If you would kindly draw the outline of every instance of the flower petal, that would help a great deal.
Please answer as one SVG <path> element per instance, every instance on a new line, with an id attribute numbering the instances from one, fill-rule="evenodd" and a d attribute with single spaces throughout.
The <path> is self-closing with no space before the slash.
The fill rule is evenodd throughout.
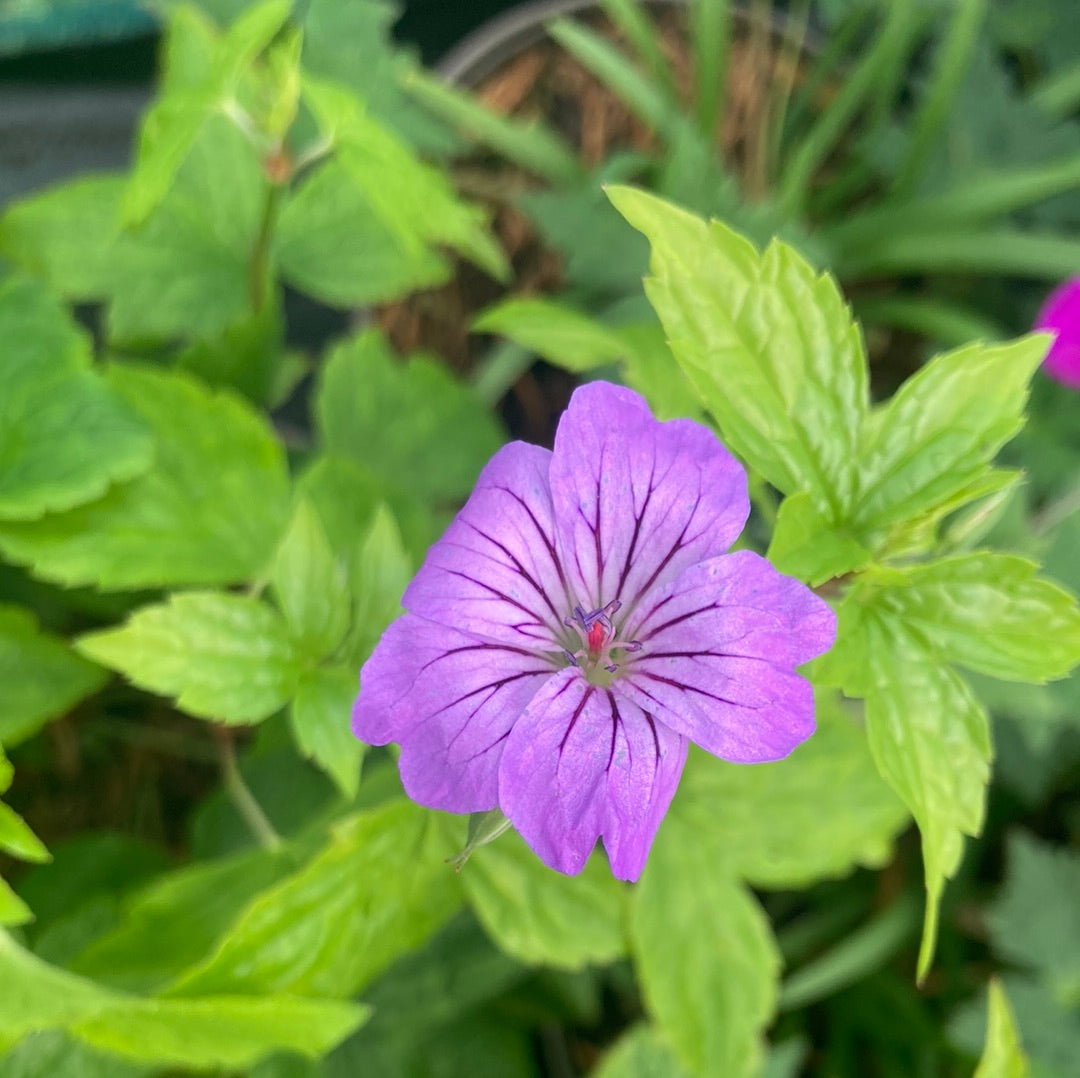
<path id="1" fill-rule="evenodd" d="M 615 683 L 615 691 L 644 708 L 651 709 L 659 720 L 721 758 L 743 764 L 783 758 L 814 731 L 813 688 L 791 669 L 826 651 L 835 640 L 836 618 L 829 606 L 802 584 L 778 573 L 767 561 L 752 552 L 742 551 L 695 566 L 644 601 L 625 630 L 642 644 L 642 650 L 629 656 Z"/>
<path id="2" fill-rule="evenodd" d="M 766 559 L 751 551 L 741 550 L 691 567 L 669 584 L 648 594 L 624 625 L 624 636 L 644 643 L 640 659 L 659 653 L 711 651 L 722 649 L 726 654 L 764 659 L 779 667 L 796 667 L 829 650 L 836 637 L 836 616 L 828 604 L 802 583 L 777 571 Z"/>
<path id="3" fill-rule="evenodd" d="M 745 473 L 712 432 L 691 420 L 655 421 L 641 397 L 627 389 L 599 382 L 577 389 L 558 427 L 550 472 L 559 554 L 575 600 L 593 609 L 619 598 L 625 607 L 648 588 L 669 581 L 689 565 L 725 553 L 742 529 L 749 511 Z"/>
<path id="4" fill-rule="evenodd" d="M 498 767 L 506 737 L 534 695 L 554 673 L 554 665 L 524 649 L 498 645 L 407 613 L 391 624 L 361 671 L 361 690 L 353 710 L 353 733 L 369 744 L 401 743 L 400 770 L 406 792 L 417 803 L 454 812 L 473 812 L 494 808 L 498 802 Z"/>
<path id="5" fill-rule="evenodd" d="M 403 596 L 403 605 L 413 613 L 498 642 L 527 647 L 559 650 L 558 638 L 570 609 L 555 550 L 548 472 L 550 451 L 517 441 L 504 446 L 485 467 L 470 498 L 443 535 L 431 548 L 423 565 Z"/>
<path id="6" fill-rule="evenodd" d="M 639 876 L 658 828 L 678 784 L 686 757 L 687 742 L 648 713 L 608 690 L 590 685 L 576 668 L 567 668 L 554 677 L 537 693 L 507 739 L 500 768 L 499 805 L 535 852 L 550 866 L 570 875 L 581 871 L 600 836 L 603 840 L 615 877 L 631 881 Z"/>

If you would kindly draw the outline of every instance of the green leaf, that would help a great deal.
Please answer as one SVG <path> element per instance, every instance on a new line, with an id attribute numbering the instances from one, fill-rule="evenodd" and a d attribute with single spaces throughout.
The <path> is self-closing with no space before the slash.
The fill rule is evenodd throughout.
<path id="1" fill-rule="evenodd" d="M 118 213 L 124 180 L 121 174 L 101 174 L 81 177 L 32 194 L 10 203 L 0 218 L 0 253 L 27 272 L 44 279 L 55 293 L 69 300 L 87 301 L 101 298 L 107 292 L 115 257 L 113 249 L 119 229 Z"/>
<path id="2" fill-rule="evenodd" d="M 405 552 L 395 519 L 384 506 L 379 506 L 350 566 L 350 581 L 354 598 L 352 635 L 349 652 L 358 665 L 365 661 L 389 623 L 401 613 L 401 598 L 413 573 L 411 564 Z"/>
<path id="3" fill-rule="evenodd" d="M 476 851 L 460 872 L 467 897 L 480 921 L 503 952 L 527 964 L 577 970 L 591 963 L 605 964 L 625 955 L 627 947 L 624 925 L 627 889 L 613 878 L 603 856 L 592 856 L 581 875 L 570 877 L 554 872 L 544 865 L 514 832 Z"/>
<path id="4" fill-rule="evenodd" d="M 852 534 L 847 525 L 830 523 L 815 503 L 814 496 L 806 490 L 786 497 L 780 506 L 767 557 L 779 571 L 816 586 L 828 580 L 864 568 L 872 555 Z"/>
<path id="5" fill-rule="evenodd" d="M 972 1078 L 1028 1078 L 1030 1068 L 1022 1048 L 1016 1022 L 1000 979 L 995 978 L 990 981 L 988 992 L 989 1013 L 984 1053 Z"/>
<path id="6" fill-rule="evenodd" d="M 0 801 L 0 849 L 14 857 L 24 861 L 46 862 L 51 858 L 47 849 L 18 814 L 7 805 Z"/>
<path id="7" fill-rule="evenodd" d="M 664 827 L 637 889 L 630 920 L 631 945 L 646 1004 L 682 1065 L 693 1074 L 722 1075 L 738 1078 L 755 1074 L 762 1061 L 761 1035 L 776 1006 L 780 958 L 766 917 L 748 890 L 717 865 L 688 829 Z"/>
<path id="8" fill-rule="evenodd" d="M 64 1029 L 93 1046 L 133 1059 L 190 1067 L 245 1067 L 274 1049 L 288 1049 L 316 1057 L 328 1050 L 363 1023 L 368 1011 L 362 1005 L 279 995 L 268 998 L 238 996 L 177 1000 L 145 999 L 102 989 L 94 983 L 48 965 L 19 947 L 6 933 L 0 932 L 0 1041 L 14 1042 L 32 1031 Z"/>
<path id="9" fill-rule="evenodd" d="M 152 448 L 147 428 L 90 367 L 90 347 L 83 333 L 74 326 L 65 310 L 38 285 L 15 275 L 0 283 L 0 388 L 0 519 L 35 519 L 48 511 L 66 509 L 100 496 L 112 483 L 133 478 L 150 467 Z"/>
<path id="10" fill-rule="evenodd" d="M 41 631 L 30 613 L 19 608 L 0 604 L 0 682 L 4 687 L 3 707 L 0 711 L 0 743 L 11 744 L 29 737 L 49 720 L 66 712 L 80 700 L 98 690 L 106 680 L 105 672 L 75 654 L 61 639 Z"/>
<path id="11" fill-rule="evenodd" d="M 364 193 L 352 180 L 351 175 L 340 162 L 331 160 L 303 180 L 283 208 L 275 230 L 274 247 L 282 275 L 291 285 L 329 304 L 341 307 L 354 307 L 396 299 L 419 289 L 434 287 L 447 279 L 451 271 L 448 262 L 430 247 L 405 244 L 397 233 L 371 207 Z"/>
<path id="12" fill-rule="evenodd" d="M 639 1023 L 621 1036 L 611 1049 L 606 1052 L 594 1073 L 596 1078 L 690 1078 L 685 1069 L 681 1067 L 673 1054 L 655 1027 L 646 1023 Z"/>
<path id="13" fill-rule="evenodd" d="M 149 1072 L 148 1066 L 125 1060 L 115 1055 L 100 1052 L 62 1032 L 56 1030 L 35 1032 L 22 1039 L 14 1049 L 0 1056 L 0 1071 L 8 1078 L 86 1078 L 144 1078 Z"/>
<path id="14" fill-rule="evenodd" d="M 262 601 L 245 596 L 211 592 L 174 593 L 165 603 L 140 609 L 122 627 L 90 633 L 78 639 L 76 646 L 82 653 L 120 672 L 141 688 L 176 698 L 177 707 L 199 717 L 230 723 L 249 723 L 263 720 L 284 706 L 294 694 L 301 673 L 301 657 L 280 614 Z"/>
<path id="15" fill-rule="evenodd" d="M 92 942 L 70 963 L 73 971 L 119 989 L 140 992 L 156 991 L 185 968 L 205 957 L 245 905 L 296 868 L 298 852 L 289 845 L 275 849 L 259 848 L 209 862 L 189 864 L 159 877 L 129 896 L 124 904 L 122 917 L 113 929 Z"/>
<path id="16" fill-rule="evenodd" d="M 153 430 L 158 454 L 150 471 L 129 483 L 114 487 L 96 502 L 32 522 L 0 522 L 0 550 L 12 561 L 31 564 L 36 575 L 67 585 L 92 584 L 104 590 L 195 584 L 218 584 L 250 579 L 266 565 L 286 524 L 289 503 L 288 480 L 283 451 L 265 420 L 243 401 L 226 392 L 213 393 L 185 375 L 118 364 L 108 371 L 109 385 Z"/>
<path id="17" fill-rule="evenodd" d="M 339 84 L 307 76 L 303 83 L 303 97 L 325 137 L 332 141 L 341 164 L 372 210 L 406 245 L 418 251 L 431 244 L 447 244 L 496 277 L 504 280 L 509 271 L 503 252 L 486 229 L 484 212 L 459 201 L 443 172 L 422 163 L 394 133 L 365 112 L 360 100 Z"/>
<path id="18" fill-rule="evenodd" d="M 1019 832 L 1009 836 L 1007 850 L 1007 871 L 1005 884 L 989 911 L 989 925 L 995 951 L 1012 962 L 1039 971 L 1059 997 L 1075 999 L 1080 991 L 1080 914 L 1074 901 L 1080 881 L 1080 856 L 1064 848 L 1054 847 Z"/>
<path id="19" fill-rule="evenodd" d="M 445 863 L 455 846 L 447 818 L 400 800 L 354 815 L 337 826 L 327 848 L 302 869 L 249 903 L 210 958 L 178 978 L 169 995 L 275 991 L 338 998 L 355 994 L 400 956 L 421 944 L 460 907 L 462 897 L 457 878 Z"/>
<path id="20" fill-rule="evenodd" d="M 139 229 L 118 232 L 103 289 L 110 302 L 108 328 L 111 341 L 125 343 L 206 337 L 220 333 L 252 311 L 264 297 L 253 295 L 253 259 L 268 187 L 255 151 L 243 134 L 220 115 L 203 124 L 167 196 Z"/>
<path id="21" fill-rule="evenodd" d="M 7 882 L 0 877 L 0 926 L 16 926 L 28 923 L 34 919 L 34 914 L 28 905 L 15 893 Z M 0 1031 L 0 1048 L 4 1043 L 2 1031 Z"/>
<path id="22" fill-rule="evenodd" d="M 279 31 L 290 13 L 291 0 L 264 0 L 244 12 L 220 39 L 210 23 L 192 7 L 177 7 L 167 30 L 162 92 L 143 118 L 140 130 L 136 164 L 123 200 L 123 217 L 126 224 L 140 224 L 163 199 L 211 112 L 225 106 L 238 87 L 241 77 Z"/>
<path id="23" fill-rule="evenodd" d="M 927 893 L 927 911 L 917 973 L 921 980 L 930 965 L 936 938 L 938 906 L 945 881 L 957 871 L 962 856 L 964 835 L 977 836 L 983 823 L 991 750 L 988 716 L 965 682 L 948 668 L 936 664 L 917 644 L 894 627 L 884 631 L 893 638 L 893 647 L 871 651 L 878 681 L 865 700 L 869 745 L 879 772 L 905 802 L 917 822 L 921 834 Z"/>
<path id="24" fill-rule="evenodd" d="M 817 702 L 818 729 L 812 737 L 782 761 L 751 766 L 728 763 L 696 750 L 692 752 L 670 814 L 686 834 L 697 834 L 696 842 L 711 851 L 716 863 L 728 861 L 739 875 L 757 888 L 794 889 L 827 877 L 843 875 L 857 865 L 880 866 L 890 858 L 892 840 L 909 820 L 903 804 L 875 771 L 866 736 L 830 696 L 820 693 Z"/>
<path id="25" fill-rule="evenodd" d="M 948 500 L 951 495 L 985 476 L 987 465 L 999 448 L 1021 428 L 1029 378 L 1041 362 L 1047 348 L 1047 336 L 1035 335 L 1002 345 L 972 345 L 936 357 L 907 381 L 889 402 L 873 412 L 861 451 L 861 480 L 853 516 L 865 530 L 880 530 L 923 513 Z"/>
<path id="26" fill-rule="evenodd" d="M 379 477 L 424 499 L 449 500 L 465 496 L 471 489 L 481 468 L 503 441 L 497 424 L 480 402 L 466 387 L 456 382 L 441 363 L 418 356 L 404 364 L 398 361 L 377 331 L 367 331 L 335 348 L 325 363 L 316 396 L 315 408 L 322 443 L 329 453 L 355 458 Z"/>
<path id="27" fill-rule="evenodd" d="M 473 323 L 473 331 L 502 335 L 550 362 L 572 372 L 580 373 L 622 358 L 627 349 L 619 334 L 591 318 L 563 304 L 548 300 L 529 298 L 510 298 L 484 311 Z"/>
<path id="28" fill-rule="evenodd" d="M 809 491 L 816 508 L 831 522 L 840 521 L 854 496 L 860 437 L 868 406 L 866 363 L 861 335 L 831 276 L 817 274 L 794 249 L 775 239 L 762 253 L 718 220 L 708 223 L 652 195 L 626 187 L 611 187 L 607 194 L 621 214 L 651 241 L 651 276 L 645 289 L 664 326 L 671 349 L 718 425 L 727 444 L 783 493 Z"/>
<path id="29" fill-rule="evenodd" d="M 320 659 L 333 652 L 342 641 L 350 625 L 350 609 L 345 570 L 335 556 L 319 516 L 308 500 L 300 500 L 297 505 L 291 522 L 278 549 L 270 578 L 278 603 L 300 650 L 308 657 Z"/>
<path id="30" fill-rule="evenodd" d="M 699 418 L 702 413 L 701 404 L 692 385 L 673 357 L 658 323 L 648 322 L 618 327 L 625 349 L 624 374 L 627 384 L 646 398 L 655 416 L 662 421 L 673 418 Z"/>
<path id="31" fill-rule="evenodd" d="M 335 666 L 318 668 L 305 674 L 298 685 L 289 713 L 291 729 L 297 745 L 303 755 L 325 771 L 348 800 L 354 798 L 359 788 L 361 766 L 366 747 L 353 734 L 351 728 L 351 709 L 358 692 L 359 685 L 356 667 Z"/>
<path id="32" fill-rule="evenodd" d="M 1039 682 L 1065 676 L 1080 660 L 1080 611 L 1074 598 L 1059 586 L 1035 576 L 1038 565 L 1018 556 L 981 551 L 899 568 L 874 567 L 859 581 L 877 611 L 915 631 L 940 658 L 1006 680 Z"/>

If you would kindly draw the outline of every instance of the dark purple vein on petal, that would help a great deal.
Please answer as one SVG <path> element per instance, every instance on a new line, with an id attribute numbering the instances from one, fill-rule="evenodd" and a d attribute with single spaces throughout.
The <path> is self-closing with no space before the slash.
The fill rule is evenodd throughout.
<path id="1" fill-rule="evenodd" d="M 529 505 L 516 491 L 504 486 L 496 486 L 491 488 L 505 493 L 515 500 L 523 509 L 545 546 L 562 582 L 564 589 L 568 590 L 567 585 L 561 564 L 557 554 L 553 538 L 548 536 Z"/>
<path id="2" fill-rule="evenodd" d="M 738 702 L 722 697 L 700 688 L 644 670 L 639 669 L 634 672 L 631 683 L 652 700 L 663 707 L 663 702 L 656 697 L 640 684 L 640 679 L 644 678 L 665 684 L 687 693 L 695 693 L 723 704 L 742 709 L 757 710 L 758 706 Z"/>
<path id="3" fill-rule="evenodd" d="M 531 623 L 549 630 L 554 636 L 558 631 L 543 619 L 537 616 L 536 612 L 532 610 L 519 601 L 514 599 L 499 589 L 460 570 L 444 569 L 449 574 L 464 579 L 487 591 L 501 600 L 529 615 L 531 619 Z"/>
<path id="4" fill-rule="evenodd" d="M 621 572 L 615 596 L 622 596 L 631 566 L 639 538 L 642 525 L 648 509 L 654 489 L 656 461 L 654 454 L 651 468 L 647 492 L 640 512 L 635 514 L 635 523 L 623 568 Z"/>
<path id="5" fill-rule="evenodd" d="M 534 590 L 544 601 L 555 617 L 557 623 L 560 619 L 560 613 L 544 589 L 533 577 L 514 554 L 503 544 L 469 521 L 463 521 L 467 526 L 480 536 L 502 551 L 518 573 L 529 583 Z"/>
<path id="6" fill-rule="evenodd" d="M 577 721 L 589 700 L 594 690 L 591 686 L 585 690 L 571 719 L 560 743 L 559 753 L 560 761 L 567 741 Z M 559 691 L 559 696 L 573 685 L 575 682 L 569 682 Z"/>

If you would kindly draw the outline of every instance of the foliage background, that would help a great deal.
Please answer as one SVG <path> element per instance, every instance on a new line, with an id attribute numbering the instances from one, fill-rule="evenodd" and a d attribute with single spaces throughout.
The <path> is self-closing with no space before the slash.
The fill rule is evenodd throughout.
<path id="1" fill-rule="evenodd" d="M 737 237 L 627 192 L 612 197 L 653 246 L 651 295 L 679 367 L 640 302 L 628 324 L 572 291 L 551 308 L 497 308 L 484 325 L 571 371 L 627 378 L 661 411 L 708 415 L 759 479 L 750 538 L 789 571 L 818 583 L 839 579 L 847 636 L 817 673 L 822 729 L 789 762 L 747 770 L 695 755 L 640 886 L 614 883 L 599 855 L 573 880 L 546 871 L 512 833 L 477 851 L 458 875 L 444 861 L 465 843 L 465 823 L 404 802 L 390 753 L 364 751 L 344 727 L 360 663 L 392 616 L 405 581 L 504 437 L 498 355 L 467 386 L 434 356 L 398 357 L 376 330 L 347 328 L 324 350 L 295 337 L 298 295 L 340 312 L 442 283 L 464 257 L 498 278 L 510 273 L 480 208 L 455 194 L 442 160 L 463 141 L 398 79 L 411 62 L 389 42 L 393 10 L 382 2 L 270 4 L 175 7 L 162 60 L 164 77 L 130 173 L 88 176 L 12 204 L 0 219 L 0 670 L 3 676 L 0 842 L 9 853 L 0 905 L 0 1073 L 65 1075 L 199 1072 L 274 1075 L 399 1074 L 968 1074 L 986 1042 L 982 1073 L 1024 1073 L 1012 1012 L 1034 1074 L 1068 1075 L 1080 1053 L 1076 679 L 1020 688 L 988 677 L 1044 681 L 1077 660 L 1076 609 L 1017 558 L 978 552 L 993 544 L 1043 560 L 1051 577 L 1080 584 L 1075 398 L 1034 376 L 1028 426 L 989 464 L 1016 429 L 1040 345 L 984 346 L 925 365 L 888 407 L 869 409 L 861 341 L 832 285 L 782 244 L 761 257 Z M 1075 78 L 1058 7 L 960 4 L 923 30 L 931 44 L 976 25 L 915 196 L 948 195 L 960 175 L 971 199 L 1018 174 L 1069 176 L 1078 156 Z M 1041 292 L 1075 250 L 1076 183 L 1008 207 L 1007 228 L 1048 237 L 1019 283 L 1012 264 L 904 268 L 913 297 L 1012 334 L 1027 328 Z M 911 97 L 848 147 L 897 170 L 936 81 L 929 47 L 911 55 Z M 931 890 L 947 878 L 936 959 L 916 989 L 925 856 Z M 728 298 L 741 287 L 761 296 L 760 317 L 732 326 Z M 914 757 L 873 737 L 895 720 L 914 726 Z M 878 454 L 885 491 L 869 511 L 862 461 Z M 981 822 L 989 743 L 983 706 L 992 710 L 997 773 Z M 815 457 L 852 466 L 815 489 Z M 727 379 L 715 381 L 702 344 L 725 349 Z M 774 403 L 760 389 L 762 370 L 795 390 Z M 831 3 L 816 15 L 838 27 L 854 5 Z M 867 702 L 868 741 L 857 704 L 838 702 L 831 685 Z M 549 221 L 575 212 L 572 197 L 544 206 Z M 922 501 L 896 488 L 903 460 Z M 921 337 L 928 356 L 943 333 L 941 320 Z M 744 419 L 762 406 L 772 437 Z"/>

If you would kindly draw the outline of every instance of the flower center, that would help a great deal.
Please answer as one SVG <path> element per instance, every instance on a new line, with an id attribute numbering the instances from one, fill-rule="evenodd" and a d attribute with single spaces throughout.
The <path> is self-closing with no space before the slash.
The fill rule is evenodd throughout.
<path id="1" fill-rule="evenodd" d="M 621 601 L 617 599 L 597 609 L 587 612 L 581 605 L 576 605 L 572 615 L 565 619 L 565 624 L 576 631 L 584 646 L 574 651 L 567 648 L 564 653 L 570 664 L 581 668 L 587 680 L 596 685 L 608 685 L 618 670 L 621 657 L 616 661 L 615 652 L 631 653 L 641 650 L 642 644 L 638 641 L 624 641 L 617 638 L 617 633 L 611 618 L 621 608 Z"/>

